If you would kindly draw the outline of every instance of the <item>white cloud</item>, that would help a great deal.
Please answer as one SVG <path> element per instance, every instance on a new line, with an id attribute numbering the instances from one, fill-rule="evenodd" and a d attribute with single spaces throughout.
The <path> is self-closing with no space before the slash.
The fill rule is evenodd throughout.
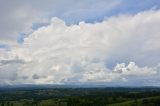
<path id="1" fill-rule="evenodd" d="M 41 27 L 32 33 L 25 39 L 23 44 L 15 46 L 11 51 L 1 51 L 3 54 L 0 59 L 1 59 L 0 72 L 1 83 L 3 82 L 15 84 L 19 83 L 36 83 L 40 84 L 45 83 L 56 84 L 78 82 L 84 83 L 93 82 L 104 82 L 108 83 L 117 81 L 120 84 L 126 82 L 129 84 L 135 84 L 135 81 L 141 82 L 142 81 L 144 85 L 150 80 L 153 80 L 155 75 L 160 75 L 157 66 L 160 60 L 158 54 L 156 54 L 160 52 L 158 40 L 160 40 L 159 26 L 160 28 L 160 11 L 148 11 L 133 15 L 124 15 L 116 17 L 112 17 L 100 23 L 95 23 L 93 24 L 81 22 L 77 25 L 73 25 L 67 26 L 64 21 L 57 18 L 53 18 L 48 26 Z M 133 62 L 129 62 L 128 65 L 124 63 L 116 64 L 113 70 L 106 66 L 112 60 L 116 59 L 118 63 L 119 63 L 119 60 L 130 61 L 134 61 L 139 64 L 137 65 Z M 8 62 L 3 65 L 4 60 Z"/>
<path id="2" fill-rule="evenodd" d="M 93 14 L 95 10 L 99 15 L 112 9 L 121 3 L 119 2 L 121 1 L 112 0 L 108 0 L 107 2 L 103 0 L 99 0 L 92 2 L 92 0 L 87 1 L 83 1 L 79 0 L 80 1 L 70 0 L 66 1 L 62 0 L 57 1 L 53 0 L 42 0 L 36 1 L 30 0 L 24 1 L 26 0 L 16 0 L 12 1 L 8 0 L 3 1 L 1 0 L 0 3 L 0 17 L 1 15 L 0 24 L 0 44 L 4 44 L 12 46 L 17 44 L 17 40 L 22 33 L 27 34 L 32 32 L 33 31 L 32 27 L 39 27 L 41 26 L 37 24 L 48 24 L 49 19 L 54 16 L 61 17 L 64 19 L 70 19 L 70 17 L 75 18 L 71 20 L 68 20 L 68 23 L 73 23 L 87 18 L 85 14 Z M 73 17 L 76 15 L 78 17 Z M 72 20 L 77 20 L 75 21 Z"/>

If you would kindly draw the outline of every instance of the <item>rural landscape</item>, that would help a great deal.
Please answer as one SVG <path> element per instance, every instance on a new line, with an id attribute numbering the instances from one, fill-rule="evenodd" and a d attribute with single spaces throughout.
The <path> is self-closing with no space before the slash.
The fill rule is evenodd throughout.
<path id="1" fill-rule="evenodd" d="M 116 87 L 96 88 L 55 88 L 35 87 L 26 88 L 20 87 L 22 88 L 1 88 L 0 91 L 0 106 L 159 106 L 160 104 L 160 89 L 158 88 L 149 87 L 137 88 Z"/>
<path id="2" fill-rule="evenodd" d="M 160 0 L 0 0 L 0 106 L 160 106 Z"/>

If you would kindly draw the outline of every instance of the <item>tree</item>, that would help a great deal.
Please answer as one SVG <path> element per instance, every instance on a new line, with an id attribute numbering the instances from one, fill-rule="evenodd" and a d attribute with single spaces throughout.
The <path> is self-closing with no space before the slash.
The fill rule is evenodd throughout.
<path id="1" fill-rule="evenodd" d="M 7 103 L 7 106 L 11 105 L 10 104 L 9 100 Z"/>
<path id="2" fill-rule="evenodd" d="M 2 101 L 1 106 L 4 106 L 4 103 Z"/>
<path id="3" fill-rule="evenodd" d="M 11 105 L 12 106 L 14 106 L 12 102 Z"/>

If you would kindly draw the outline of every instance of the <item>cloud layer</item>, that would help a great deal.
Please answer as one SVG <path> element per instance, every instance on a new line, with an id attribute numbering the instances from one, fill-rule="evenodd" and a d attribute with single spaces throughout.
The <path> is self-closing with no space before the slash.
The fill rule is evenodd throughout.
<path id="1" fill-rule="evenodd" d="M 80 0 L 70 0 L 66 1 L 62 0 L 57 1 L 55 0 L 41 0 L 37 1 L 29 0 L 28 1 L 22 0 L 13 0 L 15 1 L 5 0 L 6 1 L 1 0 L 0 3 L 0 17 L 1 15 L 0 24 L 0 44 L 10 45 L 11 46 L 16 45 L 16 40 L 24 34 L 26 34 L 30 33 L 35 29 L 43 25 L 48 24 L 48 20 L 52 17 L 60 17 L 66 20 L 70 23 L 78 22 L 82 20 L 88 20 L 87 14 L 90 15 L 90 18 L 96 18 L 93 15 L 94 12 L 100 13 L 96 15 L 100 15 L 106 12 L 107 12 L 116 6 L 120 3 L 120 1 L 112 0 L 108 0 L 107 2 L 103 0 L 95 0 L 95 3 L 91 0 L 86 0 L 85 2 Z"/>
<path id="2" fill-rule="evenodd" d="M 112 17 L 105 20 L 101 22 L 93 23 L 89 23 L 81 22 L 78 24 L 68 25 L 62 20 L 58 18 L 52 18 L 49 25 L 41 27 L 29 35 L 24 39 L 24 43 L 14 46 L 11 50 L 7 51 L 3 49 L 0 49 L 0 83 L 3 84 L 63 84 L 88 83 L 101 83 L 111 85 L 117 84 L 120 85 L 137 85 L 139 82 L 142 85 L 160 85 L 159 80 L 160 74 L 159 70 L 160 68 L 159 64 L 160 60 L 159 56 L 160 50 L 160 34 L 159 30 L 160 24 L 160 11 L 151 10 L 149 11 L 141 12 L 135 15 L 121 15 L 116 17 Z"/>
<path id="3" fill-rule="evenodd" d="M 158 0 L 147 0 L 143 1 L 137 0 L 132 1 L 124 0 L 71 0 L 57 0 L 59 1 L 53 0 L 40 0 L 36 1 L 32 0 L 16 0 L 12 1 L 8 0 L 0 0 L 0 17 L 1 15 L 0 24 L 0 45 L 7 45 L 11 46 L 16 45 L 17 41 L 21 42 L 21 39 L 26 35 L 36 29 L 44 25 L 48 24 L 51 17 L 58 17 L 62 19 L 68 24 L 74 24 L 80 22 L 80 21 L 91 22 L 91 23 L 96 22 L 102 21 L 105 17 L 116 16 L 120 14 L 133 14 L 153 8 L 155 8 L 159 9 L 160 7 L 160 1 Z"/>

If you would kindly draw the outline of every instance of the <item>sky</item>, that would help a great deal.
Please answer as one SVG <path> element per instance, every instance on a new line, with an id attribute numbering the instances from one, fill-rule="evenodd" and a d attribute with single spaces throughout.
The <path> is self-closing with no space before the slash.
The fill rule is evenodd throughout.
<path id="1" fill-rule="evenodd" d="M 160 0 L 37 0 L 0 0 L 0 76 L 0 85 L 38 84 L 82 85 L 122 86 L 160 86 L 160 10 Z"/>

